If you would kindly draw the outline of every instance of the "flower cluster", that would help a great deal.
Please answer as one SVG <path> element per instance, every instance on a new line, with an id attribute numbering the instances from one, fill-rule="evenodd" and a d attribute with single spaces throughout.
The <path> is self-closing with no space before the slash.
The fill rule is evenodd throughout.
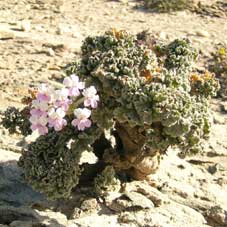
<path id="1" fill-rule="evenodd" d="M 41 84 L 36 95 L 36 99 L 32 100 L 32 107 L 30 112 L 31 116 L 30 117 L 31 127 L 32 131 L 38 130 L 39 134 L 43 135 L 48 133 L 48 128 L 54 128 L 55 131 L 59 131 L 63 129 L 67 124 L 65 117 L 69 112 L 72 106 L 75 119 L 70 123 L 79 130 L 83 130 L 91 126 L 91 121 L 89 118 L 91 115 L 91 110 L 86 107 L 96 108 L 98 104 L 99 98 L 97 91 L 93 85 L 87 88 L 85 87 L 85 83 L 80 81 L 78 76 L 74 74 L 63 79 L 63 87 L 60 89 L 54 89 L 50 87 L 45 84 Z M 84 108 L 76 108 L 83 103 Z"/>

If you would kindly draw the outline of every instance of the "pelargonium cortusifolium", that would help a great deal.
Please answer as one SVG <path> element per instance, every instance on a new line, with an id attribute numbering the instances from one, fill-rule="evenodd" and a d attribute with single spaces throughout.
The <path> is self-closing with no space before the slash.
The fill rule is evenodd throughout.
<path id="1" fill-rule="evenodd" d="M 24 170 L 26 180 L 38 190 L 53 198 L 69 197 L 70 192 L 89 171 L 84 171 L 80 163 L 80 158 L 84 150 L 92 151 L 99 158 L 95 166 L 108 166 L 111 174 L 115 172 L 117 177 L 123 173 L 137 179 L 144 179 L 158 168 L 161 156 L 171 146 L 177 145 L 187 154 L 198 151 L 202 140 L 208 137 L 210 129 L 209 100 L 215 93 L 218 88 L 218 81 L 209 73 L 199 74 L 193 70 L 194 63 L 197 59 L 197 53 L 187 39 L 177 39 L 170 43 L 159 46 L 158 42 L 153 46 L 141 35 L 136 36 L 123 31 L 112 29 L 103 35 L 85 38 L 81 50 L 81 59 L 69 65 L 66 70 L 67 76 L 63 83 L 62 93 L 44 86 L 30 106 L 32 115 L 30 119 L 32 130 L 39 130 L 41 135 L 35 142 L 31 143 L 23 153 L 19 163 Z M 105 188 L 105 182 L 111 183 L 109 179 L 109 174 L 104 174 L 105 168 L 96 168 L 104 171 L 101 175 L 99 174 L 94 182 L 95 188 Z M 38 114 L 42 119 L 34 117 Z M 49 104 L 43 104 L 42 99 Z M 64 111 L 58 111 L 59 106 Z M 71 92 L 69 96 L 66 90 Z M 35 100 L 41 100 L 41 104 Z M 78 85 L 83 80 L 83 84 Z M 50 94 L 47 98 L 45 94 Z M 43 112 L 39 112 L 41 107 Z"/>

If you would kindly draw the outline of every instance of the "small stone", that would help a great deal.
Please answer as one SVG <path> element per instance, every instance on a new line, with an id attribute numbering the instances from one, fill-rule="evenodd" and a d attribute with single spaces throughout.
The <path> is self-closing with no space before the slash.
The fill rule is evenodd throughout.
<path id="1" fill-rule="evenodd" d="M 144 182 L 142 183 L 143 182 L 133 181 L 135 182 L 127 183 L 125 186 L 125 191 L 129 192 L 131 191 L 135 191 L 141 194 L 150 200 L 154 203 L 156 207 L 158 207 L 169 202 L 168 196 L 164 194 L 155 188 Z"/>
<path id="2" fill-rule="evenodd" d="M 76 219 L 80 218 L 83 214 L 83 212 L 80 208 L 76 207 L 76 209 L 75 207 L 71 215 L 70 219 Z"/>
<path id="3" fill-rule="evenodd" d="M 213 115 L 214 119 L 214 123 L 219 124 L 225 124 L 225 118 L 221 115 L 217 113 L 216 113 Z"/>
<path id="4" fill-rule="evenodd" d="M 21 21 L 21 23 L 20 27 L 22 31 L 29 32 L 31 28 L 31 24 L 30 21 L 26 20 L 22 20 L 24 21 Z"/>
<path id="5" fill-rule="evenodd" d="M 222 111 L 227 112 L 227 102 L 223 102 L 221 105 L 221 107 Z"/>
<path id="6" fill-rule="evenodd" d="M 162 31 L 163 32 L 161 32 L 158 34 L 160 39 L 167 39 L 167 34 L 166 33 Z"/>
<path id="7" fill-rule="evenodd" d="M 36 222 L 40 219 L 39 218 L 36 212 L 31 209 L 27 207 L 22 207 L 4 206 L 0 206 L 0 215 L 1 213 L 0 219 L 0 223 L 11 223 L 14 221 L 23 221 L 32 220 Z"/>
<path id="8" fill-rule="evenodd" d="M 47 52 L 49 56 L 55 56 L 55 52 L 52 48 L 48 48 Z"/>
<path id="9" fill-rule="evenodd" d="M 124 4 L 126 4 L 130 1 L 126 0 L 117 0 L 120 2 Z"/>
<path id="10" fill-rule="evenodd" d="M 15 36 L 14 32 L 8 30 L 2 29 L 0 29 L 0 40 L 14 39 L 15 37 Z"/>
<path id="11" fill-rule="evenodd" d="M 207 219 L 209 225 L 216 226 L 227 226 L 227 211 L 222 208 L 219 206 L 213 206 L 215 207 L 211 207 L 207 212 L 206 210 L 205 215 Z"/>
<path id="12" fill-rule="evenodd" d="M 10 225 L 10 227 L 28 227 L 39 226 L 41 225 L 37 222 L 31 221 L 13 221 Z"/>
<path id="13" fill-rule="evenodd" d="M 87 199 L 83 201 L 80 207 L 83 211 L 90 210 L 97 210 L 99 207 L 99 205 L 96 199 L 94 198 L 90 198 L 92 199 Z"/>
<path id="14" fill-rule="evenodd" d="M 59 24 L 57 29 L 56 34 L 61 35 L 67 33 L 71 33 L 71 29 L 69 28 L 67 24 Z"/>
<path id="15" fill-rule="evenodd" d="M 214 174 L 219 171 L 225 171 L 225 168 L 221 165 L 217 163 L 208 167 L 208 172 L 212 174 Z"/>
<path id="16" fill-rule="evenodd" d="M 196 32 L 196 35 L 202 37 L 210 37 L 210 35 L 207 31 L 203 30 L 200 30 Z"/>
<path id="17" fill-rule="evenodd" d="M 144 208 L 143 209 L 153 208 L 154 206 L 153 202 L 147 198 L 143 195 L 139 193 L 135 192 L 128 192 L 124 193 L 125 196 L 129 198 L 132 202 L 132 206 Z"/>

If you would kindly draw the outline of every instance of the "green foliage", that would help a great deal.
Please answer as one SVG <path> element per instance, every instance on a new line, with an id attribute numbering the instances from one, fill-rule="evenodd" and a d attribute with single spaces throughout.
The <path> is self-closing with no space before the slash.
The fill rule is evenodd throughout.
<path id="1" fill-rule="evenodd" d="M 2 124 L 11 134 L 14 133 L 19 132 L 23 135 L 25 136 L 31 134 L 30 124 L 29 119 L 29 109 L 27 108 L 22 109 L 24 110 L 20 110 L 17 108 L 13 107 L 9 107 L 3 114 Z"/>
<path id="2" fill-rule="evenodd" d="M 50 199 L 69 198 L 72 188 L 78 184 L 82 169 L 79 165 L 80 158 L 83 151 L 88 150 L 88 151 L 92 150 L 90 145 L 94 142 L 95 135 L 99 135 L 96 128 L 91 129 L 79 136 L 78 135 L 73 127 L 68 127 L 60 132 L 52 131 L 45 135 L 39 137 L 36 141 L 31 143 L 26 150 L 24 150 L 19 161 L 19 166 L 23 168 L 25 178 L 33 187 L 35 189 L 45 194 Z"/>
<path id="3" fill-rule="evenodd" d="M 193 5 L 193 1 L 191 0 L 144 0 L 145 6 L 147 8 L 153 10 L 151 11 L 161 12 L 165 12 L 178 11 L 188 9 L 192 7 Z"/>
<path id="4" fill-rule="evenodd" d="M 105 125 L 111 120 L 123 124 L 127 123 L 132 127 L 140 127 L 139 131 L 145 136 L 145 144 L 152 149 L 162 149 L 166 148 L 170 145 L 179 144 L 183 147 L 186 147 L 194 141 L 199 141 L 207 136 L 209 130 L 205 129 L 204 125 L 209 125 L 208 120 L 209 112 L 207 102 L 210 96 L 214 95 L 218 87 L 218 84 L 215 78 L 210 78 L 210 83 L 201 84 L 201 91 L 198 84 L 191 83 L 192 68 L 193 64 L 197 57 L 197 53 L 192 47 L 188 40 L 176 40 L 169 44 L 161 47 L 163 60 L 158 59 L 152 50 L 148 48 L 148 43 L 142 42 L 135 37 L 126 33 L 127 32 L 114 30 L 106 33 L 104 36 L 92 37 L 88 37 L 85 41 L 82 47 L 82 60 L 77 72 L 79 74 L 92 83 L 97 85 L 104 109 L 102 108 L 97 109 L 96 115 L 100 116 L 104 115 L 103 111 L 109 110 L 108 120 L 103 118 L 99 120 L 99 124 Z M 190 138 L 188 134 L 193 135 L 197 134 L 197 140 Z M 200 116 L 204 116 L 201 120 L 196 119 Z M 164 62 L 160 65 L 158 62 Z"/>
<path id="5" fill-rule="evenodd" d="M 120 179 L 119 181 L 116 177 L 116 173 L 113 167 L 111 166 L 107 166 L 102 172 L 102 173 L 97 176 L 94 180 L 94 186 L 95 192 L 99 195 L 103 195 L 108 192 L 113 191 L 119 191 L 121 186 L 120 185 Z"/>
<path id="6" fill-rule="evenodd" d="M 198 55 L 197 51 L 192 47 L 189 40 L 187 39 L 176 39 L 167 46 L 166 51 L 166 56 L 165 67 L 169 69 L 174 68 L 185 69 L 189 68 L 190 69 L 192 68 L 192 64 L 196 59 Z"/>
<path id="7" fill-rule="evenodd" d="M 41 136 L 34 142 L 30 144 L 27 150 L 23 152 L 19 165 L 24 169 L 25 179 L 36 189 L 45 193 L 48 197 L 53 199 L 65 197 L 69 197 L 71 191 L 78 183 L 83 172 L 79 164 L 80 157 L 83 151 L 88 150 L 93 151 L 102 163 L 106 161 L 108 165 L 102 174 L 97 177 L 94 184 L 96 192 L 101 194 L 120 183 L 114 177 L 116 172 L 124 171 L 129 174 L 131 169 L 138 176 L 145 176 L 154 172 L 152 162 L 156 155 L 163 154 L 170 145 L 178 145 L 187 154 L 198 150 L 202 139 L 206 139 L 210 131 L 209 110 L 208 101 L 215 93 L 218 88 L 218 81 L 208 73 L 199 76 L 193 72 L 193 66 L 197 53 L 187 39 L 173 41 L 169 44 L 150 43 L 151 39 L 146 34 L 135 36 L 123 31 L 113 29 L 100 36 L 86 38 L 81 49 L 81 60 L 71 64 L 66 70 L 67 75 L 75 73 L 89 85 L 93 85 L 97 88 L 100 99 L 98 108 L 91 115 L 93 126 L 83 132 L 77 132 L 68 125 L 60 132 L 50 132 L 45 136 Z M 102 141 L 104 145 L 97 144 Z"/>
<path id="8" fill-rule="evenodd" d="M 218 79 L 219 79 L 221 87 L 218 94 L 221 96 L 227 96 L 227 46 L 223 44 L 219 44 L 221 45 L 218 45 L 217 50 L 213 55 L 213 62 L 211 68 L 212 71 L 216 74 Z"/>

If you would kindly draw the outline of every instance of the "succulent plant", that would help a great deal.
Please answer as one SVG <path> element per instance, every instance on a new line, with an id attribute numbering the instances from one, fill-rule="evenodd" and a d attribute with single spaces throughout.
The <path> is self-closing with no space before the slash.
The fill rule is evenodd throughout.
<path id="1" fill-rule="evenodd" d="M 213 53 L 212 65 L 210 67 L 212 72 L 213 71 L 215 73 L 220 82 L 220 85 L 221 89 L 219 90 L 218 95 L 222 97 L 226 97 L 227 95 L 227 45 L 223 44 L 219 44 L 215 53 Z"/>
<path id="2" fill-rule="evenodd" d="M 97 176 L 94 180 L 94 186 L 95 192 L 99 195 L 104 195 L 109 191 L 119 191 L 121 187 L 120 182 L 120 180 L 116 178 L 116 174 L 114 169 L 113 166 L 106 166 L 102 173 Z"/>
<path id="3" fill-rule="evenodd" d="M 82 131 L 76 131 L 68 124 L 61 132 L 49 131 L 47 135 L 40 136 L 35 142 L 31 143 L 20 159 L 19 165 L 24 169 L 25 179 L 38 190 L 45 193 L 50 198 L 68 197 L 71 191 L 89 171 L 85 171 L 80 164 L 80 157 L 85 149 L 93 152 L 98 158 L 97 166 L 107 166 L 91 173 L 96 176 L 94 185 L 97 192 L 103 194 L 103 190 L 111 190 L 111 185 L 120 182 L 112 177 L 123 173 L 134 179 L 145 179 L 158 169 L 161 157 L 170 146 L 179 146 L 185 154 L 189 154 L 200 149 L 201 140 L 208 137 L 210 129 L 209 99 L 213 96 L 218 88 L 218 81 L 208 72 L 200 75 L 193 71 L 193 65 L 197 57 L 197 53 L 187 39 L 173 41 L 169 44 L 155 42 L 151 44 L 149 39 L 145 34 L 132 35 L 124 31 L 113 29 L 100 36 L 89 37 L 85 39 L 81 49 L 81 60 L 71 64 L 66 70 L 67 75 L 75 74 L 85 82 L 87 86 L 95 86 L 99 96 L 99 105 L 91 114 L 92 126 Z"/>
<path id="4" fill-rule="evenodd" d="M 191 0 L 144 0 L 145 6 L 147 8 L 151 9 L 152 11 L 163 12 L 177 11 L 192 8 L 193 4 L 193 1 Z"/>
<path id="5" fill-rule="evenodd" d="M 19 132 L 23 135 L 26 136 L 30 134 L 31 132 L 29 119 L 29 110 L 27 107 L 21 110 L 17 109 L 19 108 L 12 107 L 8 107 L 4 113 L 3 116 L 2 122 L 1 122 L 4 128 L 5 127 L 11 134 L 14 133 Z"/>

